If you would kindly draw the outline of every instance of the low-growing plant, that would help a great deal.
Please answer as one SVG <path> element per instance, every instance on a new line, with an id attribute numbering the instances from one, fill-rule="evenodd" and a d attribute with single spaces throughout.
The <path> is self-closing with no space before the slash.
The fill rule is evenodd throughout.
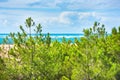
<path id="1" fill-rule="evenodd" d="M 29 29 L 29 33 L 25 30 L 23 26 L 20 25 L 20 28 L 21 32 L 15 33 L 10 33 L 9 37 L 12 39 L 13 43 L 13 47 L 8 50 L 7 53 L 10 56 L 7 58 L 3 57 L 2 59 L 0 56 L 0 80 L 119 80 L 120 68 L 119 70 L 120 64 L 120 40 L 119 27 L 118 30 L 114 28 L 112 30 L 112 34 L 108 35 L 105 29 L 105 26 L 97 22 L 95 22 L 92 28 L 86 29 L 83 30 L 84 34 L 84 37 L 79 38 L 81 39 L 75 38 L 74 42 L 72 42 L 64 37 L 63 36 L 62 42 L 56 41 L 58 40 L 52 41 L 49 33 L 46 35 L 42 34 L 42 28 L 41 24 L 35 25 L 35 23 L 31 17 L 30 17 L 25 21 L 26 25 Z M 7 45 L 9 41 L 7 37 L 4 41 Z M 35 35 L 33 37 L 31 31 L 34 31 Z M 31 30 L 32 28 L 30 27 L 35 26 L 36 26 L 34 30 Z M 1 47 L 0 53 L 4 52 L 2 48 Z"/>

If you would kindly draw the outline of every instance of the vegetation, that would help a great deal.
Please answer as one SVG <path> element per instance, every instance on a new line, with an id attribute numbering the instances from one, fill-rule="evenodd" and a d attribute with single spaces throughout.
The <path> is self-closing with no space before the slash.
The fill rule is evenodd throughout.
<path id="1" fill-rule="evenodd" d="M 76 37 L 74 43 L 71 43 L 71 41 L 67 41 L 64 37 L 62 42 L 54 41 L 52 43 L 49 32 L 47 36 L 42 35 L 42 28 L 40 24 L 38 24 L 34 30 L 36 34 L 36 36 L 31 36 L 31 26 L 35 26 L 35 22 L 30 18 L 27 18 L 25 24 L 26 22 L 26 27 L 28 27 L 30 36 L 28 36 L 26 32 L 23 27 L 24 26 L 20 26 L 20 28 L 22 32 L 18 32 L 17 34 L 13 33 L 10 33 L 9 37 L 11 37 L 14 43 L 14 47 L 10 48 L 7 52 L 4 52 L 3 48 L 0 49 L 1 53 L 6 53 L 10 56 L 8 57 L 0 57 L 0 80 L 119 80 L 120 78 L 120 26 L 117 30 L 115 27 L 111 30 L 112 34 L 108 35 L 105 29 L 105 26 L 97 22 L 95 22 L 92 28 L 83 30 L 84 34 L 84 37 L 81 37 L 79 41 Z M 8 43 L 7 37 L 4 41 Z"/>

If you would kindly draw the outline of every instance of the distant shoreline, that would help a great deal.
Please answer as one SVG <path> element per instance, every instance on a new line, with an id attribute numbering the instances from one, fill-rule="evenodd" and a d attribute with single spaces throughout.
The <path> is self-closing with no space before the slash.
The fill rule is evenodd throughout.
<path id="1" fill-rule="evenodd" d="M 57 34 L 59 33 L 54 34 L 56 33 L 52 34 L 54 33 L 50 34 L 51 39 L 52 41 L 56 41 L 57 39 L 58 42 L 62 42 L 63 37 L 66 38 L 67 42 L 69 40 L 71 40 L 73 43 L 75 38 L 81 39 L 79 38 L 84 36 L 84 34 L 79 34 L 73 33 L 75 34 L 63 33 L 64 34 L 61 33 Z M 8 34 L 0 34 L 0 44 L 3 44 L 3 42 L 4 44 L 3 39 L 6 38 L 6 36 L 10 35 Z M 8 39 L 8 41 L 9 39 L 8 44 L 13 44 L 13 42 L 11 38 L 9 36 Z M 36 34 L 32 34 L 33 37 L 37 35 Z M 48 34 L 43 34 L 45 38 L 45 36 Z"/>

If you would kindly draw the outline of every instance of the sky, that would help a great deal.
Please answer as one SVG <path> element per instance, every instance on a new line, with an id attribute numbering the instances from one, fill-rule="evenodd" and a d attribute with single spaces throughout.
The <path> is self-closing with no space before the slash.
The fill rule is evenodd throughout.
<path id="1" fill-rule="evenodd" d="M 26 18 L 30 17 L 34 20 L 36 24 L 40 23 L 42 26 L 43 33 L 83 33 L 83 29 L 92 27 L 95 21 L 100 22 L 100 23 L 105 25 L 106 29 L 107 32 L 110 33 L 112 28 L 120 26 L 120 0 L 0 0 L 0 33 L 5 33 L 16 32 L 20 31 L 19 26 L 19 25 L 23 25 L 21 26 L 25 27 L 25 22 Z M 27 30 L 29 29 L 25 28 L 26 31 L 29 31 Z"/>

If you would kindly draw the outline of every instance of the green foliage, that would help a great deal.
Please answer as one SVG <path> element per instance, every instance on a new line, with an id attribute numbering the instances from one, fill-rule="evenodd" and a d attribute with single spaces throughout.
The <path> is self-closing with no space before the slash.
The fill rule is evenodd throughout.
<path id="1" fill-rule="evenodd" d="M 117 30 L 114 26 L 114 28 L 112 28 L 112 34 L 115 35 L 117 34 Z"/>
<path id="2" fill-rule="evenodd" d="M 24 26 L 20 26 L 21 33 L 19 32 L 15 34 L 16 33 L 10 33 L 9 38 L 10 36 L 14 43 L 12 48 L 8 50 L 7 54 L 10 56 L 7 59 L 6 57 L 2 58 L 0 56 L 0 80 L 51 80 L 119 80 L 120 71 L 119 66 L 120 68 L 120 36 L 119 32 L 118 33 L 116 28 L 112 29 L 112 34 L 117 34 L 115 35 L 107 35 L 105 30 L 105 26 L 97 22 L 95 22 L 92 28 L 86 29 L 83 30 L 85 36 L 80 38 L 80 40 L 76 38 L 75 39 L 74 44 L 73 42 L 72 44 L 70 40 L 67 41 L 64 36 L 62 42 L 55 41 L 51 41 L 51 38 L 49 32 L 46 36 L 42 34 L 42 28 L 40 24 L 38 24 L 34 30 L 36 34 L 36 36 L 31 36 L 31 26 L 35 26 L 34 22 L 31 18 L 27 18 L 29 19 L 26 19 L 26 27 L 28 27 L 30 32 L 30 38 L 27 34 L 23 27 Z M 7 37 L 4 41 L 5 43 L 9 42 Z M 3 52 L 3 50 L 1 47 L 1 52 Z M 119 27 L 118 30 L 119 31 Z"/>

